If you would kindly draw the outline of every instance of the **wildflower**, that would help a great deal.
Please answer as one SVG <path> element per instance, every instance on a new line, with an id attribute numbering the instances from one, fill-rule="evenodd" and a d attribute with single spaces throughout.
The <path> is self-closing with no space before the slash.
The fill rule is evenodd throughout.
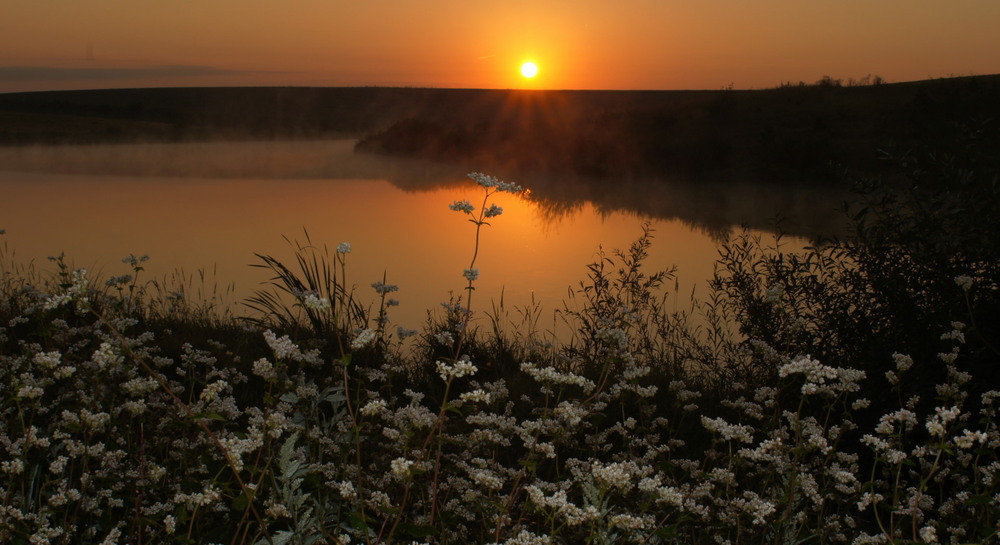
<path id="1" fill-rule="evenodd" d="M 343 498 L 348 499 L 353 499 L 357 497 L 357 493 L 352 483 L 348 481 L 341 481 L 334 484 Z"/>
<path id="2" fill-rule="evenodd" d="M 952 322 L 953 330 L 947 333 L 941 334 L 941 340 L 954 340 L 959 343 L 964 343 L 965 341 L 964 333 L 961 331 L 965 328 L 965 324 L 961 322 Z"/>
<path id="3" fill-rule="evenodd" d="M 221 379 L 209 384 L 204 388 L 199 397 L 203 400 L 210 403 L 218 397 L 219 393 L 224 392 L 229 386 L 228 382 Z"/>
<path id="4" fill-rule="evenodd" d="M 495 217 L 501 215 L 503 212 L 503 208 L 493 203 L 490 207 L 483 212 L 484 217 L 489 218 Z"/>
<path id="5" fill-rule="evenodd" d="M 459 211 L 467 214 L 471 214 L 476 208 L 467 200 L 462 200 L 460 201 L 456 201 L 449 205 L 449 208 L 454 211 Z"/>
<path id="6" fill-rule="evenodd" d="M 71 281 L 69 286 L 64 293 L 53 296 L 49 296 L 43 305 L 43 310 L 52 310 L 72 301 L 76 301 L 78 309 L 83 308 L 86 303 L 86 296 L 88 288 L 88 281 L 86 278 L 87 269 L 76 269 L 71 274 Z M 57 258 L 49 258 L 54 260 Z"/>
<path id="7" fill-rule="evenodd" d="M 503 542 L 503 545 L 551 545 L 552 541 L 550 537 L 547 536 L 537 535 L 527 530 L 521 530 L 517 535 Z M 496 543 L 491 544 L 492 545 L 501 545 Z"/>
<path id="8" fill-rule="evenodd" d="M 750 491 L 744 491 L 744 497 L 739 502 L 744 510 L 753 517 L 753 525 L 761 525 L 766 522 L 766 518 L 774 513 L 776 509 L 774 504 L 764 500 L 755 493 Z"/>
<path id="9" fill-rule="evenodd" d="M 284 518 L 291 518 L 291 513 L 287 507 L 282 503 L 275 502 L 268 506 L 265 512 L 268 517 L 273 519 Z"/>
<path id="10" fill-rule="evenodd" d="M 112 545 L 116 544 L 121 536 L 121 530 L 116 527 L 111 529 L 111 530 L 105 538 L 101 543 L 101 545 Z"/>
<path id="11" fill-rule="evenodd" d="M 304 306 L 309 309 L 321 312 L 329 311 L 331 308 L 331 304 L 329 298 L 320 298 L 314 294 L 307 294 L 303 301 Z"/>
<path id="12" fill-rule="evenodd" d="M 135 256 L 134 254 L 130 254 L 130 255 L 122 259 L 122 262 L 129 265 L 134 268 L 138 267 L 138 265 L 147 261 L 151 258 L 145 254 L 139 257 Z"/>
<path id="13" fill-rule="evenodd" d="M 624 492 L 628 492 L 633 486 L 632 477 L 637 468 L 633 462 L 627 462 L 625 463 L 613 463 L 605 465 L 597 463 L 593 466 L 591 472 L 596 480 L 610 487 L 617 488 Z"/>
<path id="14" fill-rule="evenodd" d="M 586 393 L 590 393 L 596 387 L 594 383 L 582 376 L 571 373 L 562 373 L 551 367 L 539 367 L 535 364 L 531 362 L 524 362 L 520 364 L 520 369 L 531 376 L 535 380 L 544 384 L 549 384 L 558 385 L 562 384 L 569 385 L 575 385 L 581 387 Z"/>
<path id="15" fill-rule="evenodd" d="M 481 389 L 477 389 L 472 391 L 463 393 L 459 396 L 462 401 L 476 403 L 476 402 L 489 403 L 491 400 L 491 395 Z"/>
<path id="16" fill-rule="evenodd" d="M 859 511 L 864 511 L 869 505 L 873 505 L 885 499 L 882 495 L 877 493 L 873 494 L 869 492 L 864 492 L 861 498 L 856 504 Z"/>
<path id="17" fill-rule="evenodd" d="M 176 530 L 176 520 L 174 516 L 167 514 L 163 519 L 164 531 L 169 535 L 173 535 Z"/>
<path id="18" fill-rule="evenodd" d="M 801 388 L 802 395 L 823 394 L 834 395 L 838 392 L 851 391 L 857 391 L 859 387 L 858 382 L 866 377 L 865 371 L 847 368 L 836 368 L 824 365 L 813 359 L 808 354 L 797 358 L 779 368 L 779 377 L 785 377 L 791 374 L 800 373 L 805 375 L 805 382 Z M 838 381 L 833 384 L 827 382 Z"/>
<path id="19" fill-rule="evenodd" d="M 640 530 L 646 528 L 646 522 L 642 518 L 624 514 L 618 514 L 610 517 L 608 521 L 609 526 L 622 528 L 625 529 Z"/>
<path id="20" fill-rule="evenodd" d="M 987 441 L 988 437 L 985 432 L 977 431 L 974 432 L 966 429 L 961 436 L 955 436 L 953 440 L 958 447 L 964 449 L 971 449 L 975 442 L 983 444 Z"/>
<path id="21" fill-rule="evenodd" d="M 897 353 L 893 353 L 892 357 L 898 371 L 904 372 L 911 368 L 913 364 L 912 358 L 908 355 Z"/>
<path id="22" fill-rule="evenodd" d="M 384 295 L 393 292 L 398 291 L 398 285 L 386 284 L 380 281 L 378 281 L 371 284 L 372 288 L 380 295 Z"/>
<path id="23" fill-rule="evenodd" d="M 965 275 L 959 275 L 954 278 L 955 283 L 964 291 L 967 292 L 972 288 L 974 282 L 972 277 Z"/>
<path id="24" fill-rule="evenodd" d="M 99 368 L 103 369 L 109 366 L 115 366 L 121 364 L 125 358 L 116 354 L 111 344 L 103 342 L 93 354 L 92 357 L 93 362 L 97 364 Z"/>
<path id="25" fill-rule="evenodd" d="M 24 469 L 24 464 L 23 460 L 19 459 L 14 459 L 12 460 L 0 462 L 0 472 L 6 473 L 10 474 L 15 475 L 23 473 Z"/>
<path id="26" fill-rule="evenodd" d="M 390 464 L 393 475 L 400 477 L 404 477 L 409 475 L 411 469 L 414 464 L 413 460 L 408 460 L 401 457 L 392 460 Z"/>
<path id="27" fill-rule="evenodd" d="M 524 191 L 523 187 L 517 184 L 502 181 L 495 177 L 476 172 L 468 173 L 468 177 L 481 186 L 488 189 L 494 188 L 499 192 L 519 193 Z"/>
<path id="28" fill-rule="evenodd" d="M 337 247 L 336 251 L 340 254 L 346 254 L 351 252 L 351 244 L 348 242 L 341 242 Z"/>
<path id="29" fill-rule="evenodd" d="M 279 338 L 271 329 L 264 332 L 264 338 L 278 360 L 286 359 L 300 354 L 298 347 L 292 342 L 287 334 Z"/>
<path id="30" fill-rule="evenodd" d="M 464 277 L 471 282 L 477 280 L 479 276 L 479 272 L 478 268 L 472 268 L 470 269 L 466 269 L 463 273 Z"/>
<path id="31" fill-rule="evenodd" d="M 720 434 L 724 440 L 728 440 L 737 439 L 748 444 L 752 442 L 752 427 L 745 425 L 737 425 L 731 424 L 720 418 L 713 419 L 706 416 L 702 416 L 701 420 L 704 427 L 709 430 Z"/>
<path id="32" fill-rule="evenodd" d="M 455 340 L 449 331 L 443 331 L 434 335 L 435 340 L 441 344 L 450 346 L 450 345 L 454 344 Z"/>
<path id="33" fill-rule="evenodd" d="M 373 416 L 386 411 L 387 405 L 386 401 L 382 399 L 376 399 L 369 402 L 360 409 L 360 413 L 365 416 Z"/>
<path id="34" fill-rule="evenodd" d="M 263 378 L 268 379 L 276 378 L 276 375 L 273 364 L 265 358 L 261 358 L 253 362 L 252 367 L 253 373 Z"/>
<path id="35" fill-rule="evenodd" d="M 920 529 L 919 534 L 922 541 L 926 543 L 937 543 L 938 541 L 935 527 L 930 526 L 926 526 Z"/>
<path id="36" fill-rule="evenodd" d="M 105 282 L 105 286 L 111 287 L 115 287 L 121 285 L 127 284 L 133 280 L 133 276 L 130 274 L 122 274 L 124 275 L 113 276 L 109 278 Z"/>
<path id="37" fill-rule="evenodd" d="M 40 352 L 34 355 L 33 360 L 34 364 L 44 369 L 50 370 L 55 368 L 60 364 L 61 354 L 59 351 L 52 351 L 50 352 Z"/>
<path id="38" fill-rule="evenodd" d="M 369 328 L 365 328 L 358 333 L 351 344 L 351 349 L 357 350 L 369 345 L 376 337 L 375 331 Z"/>
<path id="39" fill-rule="evenodd" d="M 926 422 L 925 426 L 932 436 L 944 437 L 946 433 L 946 428 L 948 424 L 959 416 L 961 410 L 957 407 L 953 407 L 946 409 L 942 407 L 936 407 L 935 411 L 935 415 L 931 416 Z"/>
<path id="40" fill-rule="evenodd" d="M 475 374 L 478 370 L 467 355 L 463 355 L 452 366 L 440 360 L 436 361 L 436 368 L 443 381 L 448 381 L 454 378 L 460 378 L 464 376 Z"/>
<path id="41" fill-rule="evenodd" d="M 405 339 L 418 333 L 416 330 L 411 329 L 407 329 L 401 326 L 397 326 L 397 336 L 401 339 Z"/>

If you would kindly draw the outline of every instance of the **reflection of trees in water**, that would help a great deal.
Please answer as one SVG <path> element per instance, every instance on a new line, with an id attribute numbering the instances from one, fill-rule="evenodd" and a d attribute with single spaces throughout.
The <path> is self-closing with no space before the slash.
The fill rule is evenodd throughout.
<path id="1" fill-rule="evenodd" d="M 511 174 L 512 170 L 354 152 L 353 140 L 330 141 L 226 142 L 174 144 L 143 144 L 108 146 L 58 146 L 0 149 L 0 162 L 9 170 L 103 175 L 294 179 L 386 179 L 403 191 L 415 192 L 461 186 L 470 183 L 466 175 L 469 171 L 485 169 L 487 173 L 527 187 L 545 222 L 552 223 L 577 213 L 590 203 L 601 216 L 620 213 L 662 220 L 678 219 L 717 238 L 740 224 L 769 231 L 780 214 L 782 228 L 787 234 L 804 236 L 844 234 L 844 221 L 838 207 L 846 192 L 824 185 L 754 182 L 699 182 L 584 177 L 571 174 Z"/>
<path id="2" fill-rule="evenodd" d="M 683 182 L 655 180 L 633 180 L 629 181 L 534 175 L 509 178 L 531 190 L 527 198 L 535 203 L 545 223 L 554 223 L 577 213 L 589 203 L 602 218 L 614 214 L 625 214 L 643 218 L 667 220 L 678 219 L 718 240 L 724 238 L 734 227 L 743 226 L 763 230 L 781 229 L 786 234 L 807 237 L 845 235 L 846 224 L 840 205 L 848 196 L 846 191 L 823 185 L 752 182 Z M 388 176 L 389 181 L 401 189 L 413 191 L 459 186 L 467 181 L 464 177 L 455 178 L 455 167 L 451 167 L 452 175 L 436 178 L 427 171 L 420 173 L 409 170 L 398 171 L 399 176 Z"/>

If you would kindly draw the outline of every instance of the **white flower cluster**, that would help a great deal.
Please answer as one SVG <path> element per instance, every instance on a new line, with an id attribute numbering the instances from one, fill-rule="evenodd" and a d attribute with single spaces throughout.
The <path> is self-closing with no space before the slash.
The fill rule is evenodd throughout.
<path id="1" fill-rule="evenodd" d="M 315 349 L 303 352 L 286 334 L 279 338 L 274 332 L 269 329 L 263 333 L 264 338 L 277 360 L 292 360 L 297 362 L 306 363 L 317 365 L 323 361 L 320 358 L 319 351 Z"/>
<path id="2" fill-rule="evenodd" d="M 75 301 L 79 310 L 86 303 L 86 299 L 88 288 L 88 281 L 86 277 L 87 269 L 78 269 L 71 272 L 71 281 L 69 287 L 62 293 L 57 295 L 49 296 L 43 304 L 43 309 L 50 310 L 60 307 L 65 304 Z"/>
<path id="3" fill-rule="evenodd" d="M 490 218 L 498 216 L 503 213 L 503 208 L 495 204 L 492 204 L 491 206 L 483 211 L 483 216 L 486 218 Z"/>
<path id="4" fill-rule="evenodd" d="M 494 542 L 487 545 L 551 545 L 552 541 L 550 537 L 537 535 L 527 530 L 521 530 L 518 534 L 500 543 Z"/>
<path id="5" fill-rule="evenodd" d="M 483 390 L 481 389 L 476 389 L 471 391 L 462 393 L 459 398 L 464 402 L 475 403 L 490 403 L 491 399 L 491 395 Z"/>
<path id="6" fill-rule="evenodd" d="M 197 507 L 210 505 L 221 498 L 221 494 L 220 490 L 209 484 L 203 491 L 189 494 L 177 493 L 173 499 L 174 503 L 183 504 L 188 510 L 192 510 Z"/>
<path id="7" fill-rule="evenodd" d="M 969 449 L 973 447 L 975 443 L 985 444 L 989 438 L 987 434 L 981 431 L 971 431 L 967 429 L 963 431 L 962 435 L 953 437 L 953 440 L 958 447 L 964 449 Z"/>
<path id="8" fill-rule="evenodd" d="M 769 516 L 775 513 L 776 509 L 774 504 L 760 498 L 757 493 L 750 491 L 744 491 L 743 498 L 737 498 L 734 502 L 739 508 L 748 514 L 753 518 L 752 523 L 755 525 L 762 525 L 766 523 Z"/>
<path id="9" fill-rule="evenodd" d="M 352 248 L 350 242 L 342 242 L 337 246 L 336 250 L 338 254 L 346 254 L 351 252 Z"/>
<path id="10" fill-rule="evenodd" d="M 813 359 L 808 354 L 797 358 L 779 368 L 779 377 L 785 377 L 794 374 L 805 374 L 805 382 L 801 388 L 802 395 L 824 394 L 835 395 L 841 392 L 855 392 L 861 387 L 857 384 L 867 376 L 864 371 L 853 369 L 836 368 L 824 365 Z"/>
<path id="11" fill-rule="evenodd" d="M 467 176 L 485 189 L 494 188 L 500 192 L 519 193 L 524 191 L 523 187 L 517 184 L 502 181 L 495 177 L 476 172 L 471 172 Z"/>
<path id="12" fill-rule="evenodd" d="M 439 343 L 446 346 L 450 346 L 454 344 L 455 340 L 451 333 L 447 331 L 442 331 L 434 335 L 435 340 Z"/>
<path id="13" fill-rule="evenodd" d="M 725 440 L 729 441 L 735 439 L 745 443 L 749 443 L 753 442 L 752 436 L 753 428 L 747 425 L 730 424 L 720 417 L 715 419 L 702 415 L 701 420 L 703 426 L 710 431 L 717 433 Z"/>
<path id="14" fill-rule="evenodd" d="M 228 382 L 220 379 L 205 386 L 199 396 L 202 400 L 210 403 L 211 402 L 218 398 L 219 394 L 228 391 L 229 387 L 230 387 Z"/>
<path id="15" fill-rule="evenodd" d="M 415 462 L 401 457 L 391 461 L 390 466 L 392 474 L 397 477 L 404 477 L 408 476 Z"/>
<path id="16" fill-rule="evenodd" d="M 455 363 L 450 365 L 440 360 L 436 361 L 436 369 L 440 377 L 446 382 L 455 378 L 460 378 L 464 376 L 470 376 L 476 373 L 478 369 L 471 361 L 468 355 L 463 355 Z"/>
<path id="17" fill-rule="evenodd" d="M 593 391 L 595 387 L 594 383 L 582 376 L 570 372 L 562 373 L 551 367 L 541 367 L 531 362 L 522 362 L 519 368 L 537 381 L 545 384 L 556 385 L 573 385 L 578 386 L 583 389 L 585 393 L 589 393 Z"/>
<path id="18" fill-rule="evenodd" d="M 351 343 L 351 349 L 357 350 L 369 345 L 376 338 L 376 332 L 368 327 L 358 332 L 356 336 Z"/>
<path id="19" fill-rule="evenodd" d="M 373 416 L 381 414 L 387 410 L 387 402 L 382 399 L 374 399 L 366 404 L 360 409 L 360 413 L 365 416 Z"/>
<path id="20" fill-rule="evenodd" d="M 569 501 L 565 490 L 558 490 L 547 496 L 540 486 L 530 485 L 525 487 L 531 502 L 540 508 L 552 510 L 553 514 L 564 518 L 569 526 L 576 526 L 601 517 L 600 511 L 594 506 L 590 505 L 582 508 Z"/>
<path id="21" fill-rule="evenodd" d="M 124 360 L 124 358 L 116 353 L 111 343 L 103 342 L 93 354 L 91 358 L 93 362 L 97 364 L 99 368 L 104 369 L 110 367 L 114 367 L 121 364 Z"/>
<path id="22" fill-rule="evenodd" d="M 592 475 L 598 482 L 610 487 L 616 488 L 624 492 L 628 492 L 634 485 L 633 476 L 637 469 L 636 464 L 632 462 L 601 464 L 601 462 L 594 462 L 591 471 Z"/>
<path id="23" fill-rule="evenodd" d="M 945 407 L 936 407 L 935 412 L 925 423 L 925 427 L 932 436 L 939 437 L 944 437 L 947 432 L 947 426 L 958 417 L 962 413 L 958 407 L 943 408 Z"/>
<path id="24" fill-rule="evenodd" d="M 967 292 L 971 289 L 974 283 L 973 278 L 967 275 L 959 275 L 954 278 L 955 283 L 964 291 Z"/>
<path id="25" fill-rule="evenodd" d="M 479 277 L 479 268 L 472 268 L 470 269 L 464 269 L 463 275 L 467 280 L 471 282 L 477 280 Z"/>
<path id="26" fill-rule="evenodd" d="M 883 415 L 875 429 L 876 432 L 882 435 L 890 435 L 897 432 L 895 423 L 900 423 L 902 428 L 898 431 L 907 432 L 913 429 L 918 423 L 917 415 L 913 412 L 907 409 L 899 409 L 899 410 Z"/>
<path id="27" fill-rule="evenodd" d="M 319 312 L 327 312 L 332 308 L 330 300 L 327 298 L 319 298 L 316 294 L 308 293 L 303 300 L 303 305 L 307 308 Z"/>
<path id="28" fill-rule="evenodd" d="M 253 373 L 258 376 L 267 380 L 271 380 L 277 377 L 273 363 L 266 358 L 259 358 L 253 362 L 252 367 Z"/>
<path id="29" fill-rule="evenodd" d="M 387 284 L 381 281 L 377 281 L 371 284 L 371 286 L 376 292 L 377 294 L 382 295 L 398 291 L 398 286 L 393 284 Z"/>
<path id="30" fill-rule="evenodd" d="M 33 363 L 46 370 L 51 370 L 57 367 L 61 361 L 61 353 L 58 351 L 43 352 L 39 352 L 34 355 L 32 359 Z"/>
<path id="31" fill-rule="evenodd" d="M 467 200 L 462 200 L 460 201 L 456 201 L 449 205 L 449 209 L 453 211 L 457 211 L 462 212 L 466 214 L 471 214 L 476 208 Z"/>

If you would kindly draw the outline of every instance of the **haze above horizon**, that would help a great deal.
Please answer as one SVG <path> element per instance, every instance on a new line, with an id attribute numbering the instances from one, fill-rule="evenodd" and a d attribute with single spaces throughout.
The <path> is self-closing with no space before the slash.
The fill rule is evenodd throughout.
<path id="1" fill-rule="evenodd" d="M 629 0 L 612 4 L 603 0 L 478 2 L 439 0 L 432 4 L 410 0 L 352 3 L 339 0 L 229 0 L 140 3 L 129 0 L 52 0 L 45 2 L 0 1 L 0 92 L 138 87 L 207 86 L 395 86 L 462 88 L 603 89 L 670 89 L 768 88 L 787 82 L 814 82 L 825 76 L 845 80 L 877 75 L 889 82 L 1000 73 L 1000 1 L 968 0 L 958 3 L 922 0 L 897 3 L 848 0 L 821 3 L 798 0 L 718 0 L 712 3 L 665 0 Z M 522 77 L 521 66 L 529 61 L 539 67 L 536 77 Z"/>

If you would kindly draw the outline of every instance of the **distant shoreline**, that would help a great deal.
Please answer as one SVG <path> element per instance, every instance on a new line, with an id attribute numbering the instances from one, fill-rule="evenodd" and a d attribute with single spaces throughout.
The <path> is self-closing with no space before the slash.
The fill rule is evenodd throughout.
<path id="1" fill-rule="evenodd" d="M 883 170 L 881 151 L 947 150 L 964 135 L 1000 116 L 1000 74 L 873 85 L 843 86 L 834 80 L 762 90 L 671 91 L 536 91 L 366 87 L 349 88 L 249 87 L 235 88 L 171 88 L 33 92 L 0 94 L 0 146 L 142 142 L 357 138 L 359 152 L 476 164 L 502 175 L 530 172 L 582 176 L 706 179 L 732 178 L 834 182 L 847 170 L 874 174 Z"/>

